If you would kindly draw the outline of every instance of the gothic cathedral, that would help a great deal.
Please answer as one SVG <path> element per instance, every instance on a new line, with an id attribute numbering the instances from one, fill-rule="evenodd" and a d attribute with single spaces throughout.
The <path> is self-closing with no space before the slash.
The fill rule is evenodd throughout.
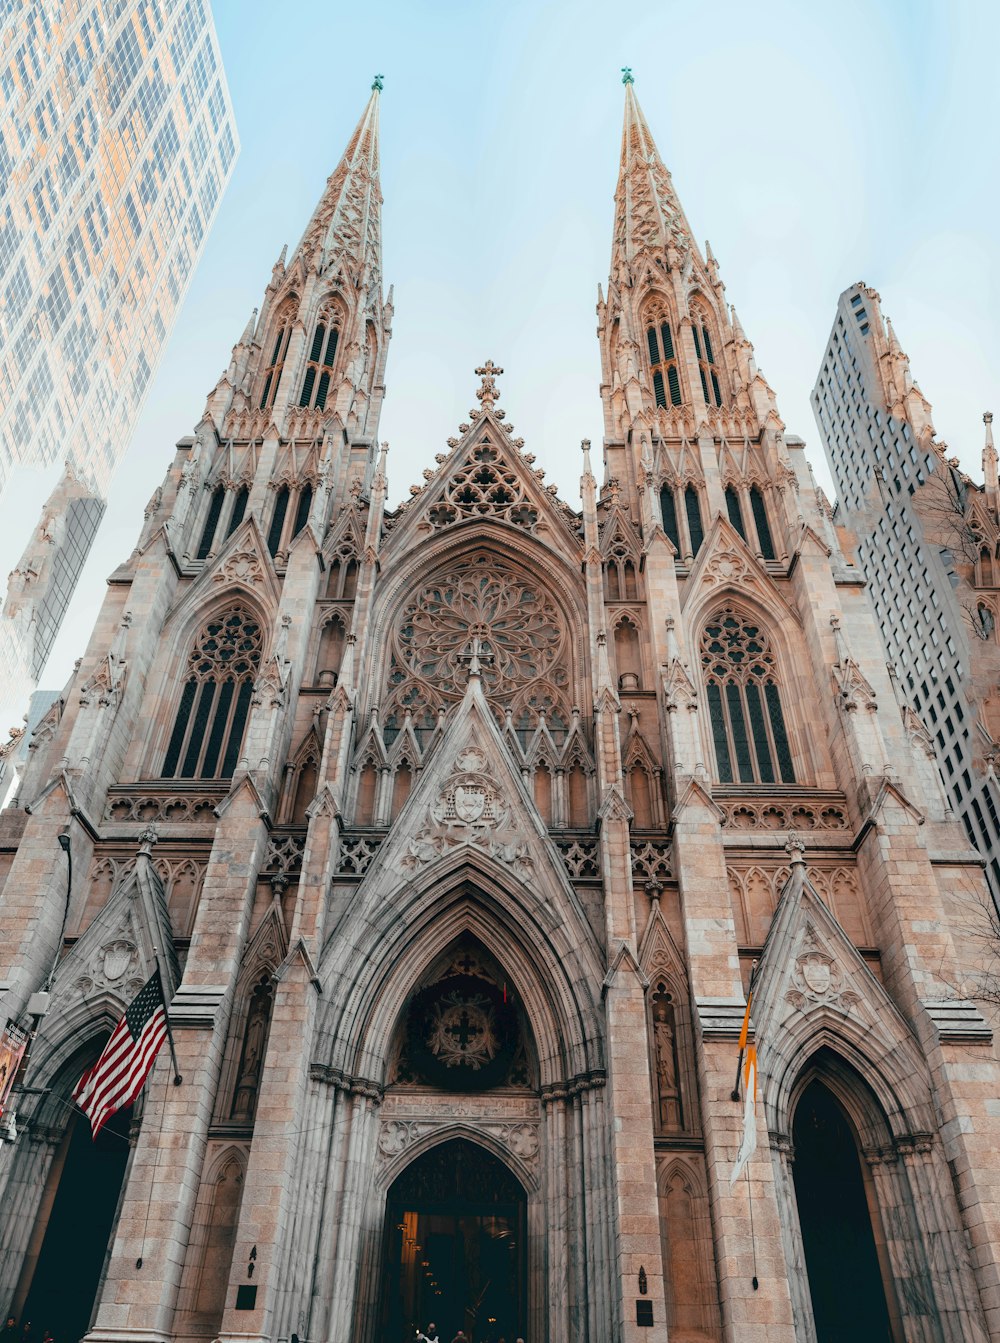
<path id="1" fill-rule="evenodd" d="M 711 249 L 697 246 L 627 75 L 609 282 L 597 305 L 604 424 L 599 483 L 583 443 L 580 508 L 560 499 L 498 406 L 501 367 L 479 362 L 474 408 L 400 508 L 386 507 L 386 446 L 377 440 L 393 311 L 380 270 L 379 81 L 295 253 L 276 262 L 263 302 L 148 507 L 135 551 L 114 573 L 86 657 L 35 733 L 19 794 L 0 818 L 0 981 L 3 1015 L 38 1027 L 15 1113 L 0 1138 L 0 1306 L 65 1343 L 402 1343 L 420 1330 L 512 1343 L 985 1343 L 1000 1336 L 1000 1072 L 990 1024 L 969 997 L 968 914 L 986 899 L 980 862 L 950 814 L 925 727 L 897 697 L 858 570 L 844 560 L 830 512 L 730 306 Z M 68 1096 L 155 963 L 163 961 L 181 1083 L 164 1050 L 140 1099 L 94 1142 Z M 751 1026 L 757 1052 L 755 1151 L 732 1180 L 746 1119 L 737 1045 L 755 964 Z"/>

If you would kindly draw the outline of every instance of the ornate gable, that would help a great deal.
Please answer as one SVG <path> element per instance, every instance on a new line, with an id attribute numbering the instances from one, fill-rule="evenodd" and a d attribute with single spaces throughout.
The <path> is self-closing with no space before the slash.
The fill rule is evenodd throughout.
<path id="1" fill-rule="evenodd" d="M 206 564 L 194 582 L 185 589 L 166 617 L 165 624 L 173 619 L 181 608 L 201 606 L 213 593 L 228 595 L 237 590 L 242 590 L 255 598 L 268 610 L 275 610 L 279 604 L 280 588 L 273 562 L 255 516 L 251 514 L 226 540 L 216 556 Z"/>
<path id="2" fill-rule="evenodd" d="M 922 1098 L 927 1095 L 926 1066 L 916 1043 L 914 1032 L 810 881 L 800 855 L 793 854 L 792 867 L 769 930 L 754 992 L 753 1013 L 765 1100 L 772 1127 L 783 1090 L 813 1052 L 825 1045 L 833 1048 L 864 1075 L 879 1095 L 889 1086 L 901 1097 Z M 988 1038 L 988 1029 L 972 1005 L 955 999 L 950 1005 L 966 1039 L 976 1027 Z M 942 1035 L 953 1027 L 938 1003 L 927 1003 L 926 1008 Z"/>
<path id="3" fill-rule="evenodd" d="M 713 593 L 718 594 L 728 588 L 755 598 L 779 619 L 789 617 L 798 624 L 798 616 L 783 597 L 774 581 L 730 522 L 718 514 L 711 526 L 681 593 L 681 607 L 689 619 Z"/>
<path id="4" fill-rule="evenodd" d="M 479 370 L 483 383 L 477 392 L 483 407 L 470 412 L 470 422 L 460 425 L 461 438 L 448 440 L 452 452 L 437 456 L 438 469 L 425 471 L 426 485 L 411 487 L 412 499 L 397 512 L 397 525 L 389 544 L 396 550 L 413 543 L 413 533 L 436 533 L 464 523 L 488 520 L 504 524 L 578 557 L 580 545 L 575 512 L 557 496 L 556 486 L 543 487 L 544 471 L 534 467 L 534 456 L 523 452 L 523 439 L 513 438 L 513 426 L 505 421 L 503 411 L 494 407 L 496 396 L 495 375 L 503 371 L 489 362 Z"/>
<path id="5" fill-rule="evenodd" d="M 108 1019 L 116 1019 L 155 969 L 154 947 L 158 952 L 164 976 L 164 987 L 168 1000 L 179 979 L 172 928 L 163 884 L 150 858 L 150 845 L 156 841 L 155 831 L 143 834 L 144 844 L 134 864 L 112 892 L 108 900 L 58 966 L 53 983 L 53 1004 L 45 1023 L 48 1031 L 59 1030 L 61 1035 L 80 1021 L 92 1021 L 102 1009 Z"/>
<path id="6" fill-rule="evenodd" d="M 369 868 L 354 900 L 398 898 L 400 890 L 436 865 L 468 855 L 480 863 L 487 858 L 525 885 L 525 899 L 536 900 L 549 907 L 554 900 L 574 909 L 581 929 L 592 939 L 582 906 L 566 875 L 565 866 L 504 743 L 501 731 L 485 698 L 479 672 L 473 668 L 462 702 L 431 760 L 420 773 L 391 832 Z"/>

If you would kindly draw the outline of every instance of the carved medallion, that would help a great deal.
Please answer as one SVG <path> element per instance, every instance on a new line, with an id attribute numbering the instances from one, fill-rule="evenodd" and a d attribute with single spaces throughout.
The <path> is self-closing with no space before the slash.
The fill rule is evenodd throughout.
<path id="1" fill-rule="evenodd" d="M 445 996 L 435 1007 L 433 1023 L 428 1037 L 428 1046 L 432 1054 L 446 1067 L 468 1067 L 477 1072 L 495 1057 L 499 1044 L 496 1036 L 494 1015 L 487 998 L 484 994 L 463 995 L 456 992 Z"/>
<path id="2" fill-rule="evenodd" d="M 453 766 L 454 772 L 444 783 L 437 798 L 427 811 L 425 824 L 413 834 L 402 862 L 403 870 L 411 870 L 462 844 L 476 844 L 497 859 L 514 867 L 524 875 L 529 875 L 533 868 L 528 845 L 510 824 L 510 806 L 497 785 L 486 772 L 487 758 L 479 748 L 469 747 L 458 753 Z"/>
<path id="3" fill-rule="evenodd" d="M 110 944 L 104 949 L 103 964 L 104 974 L 108 982 L 114 982 L 121 978 L 131 967 L 136 949 L 134 944 L 125 940 L 119 940 Z"/>
<path id="4" fill-rule="evenodd" d="M 829 959 L 819 953 L 812 953 L 799 959 L 797 966 L 799 973 L 810 991 L 817 996 L 823 996 L 829 992 L 833 976 L 833 968 Z"/>

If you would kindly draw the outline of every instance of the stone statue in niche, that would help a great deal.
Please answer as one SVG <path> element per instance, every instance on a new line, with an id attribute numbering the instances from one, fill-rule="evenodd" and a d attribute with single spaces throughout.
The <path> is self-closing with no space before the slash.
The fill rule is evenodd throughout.
<path id="1" fill-rule="evenodd" d="M 676 1037 L 676 1021 L 673 997 L 662 981 L 657 984 L 652 1000 L 652 1018 L 658 1121 L 660 1129 L 677 1129 L 683 1127 L 680 1092 L 678 1079 L 679 1073 Z"/>
<path id="2" fill-rule="evenodd" d="M 264 1058 L 273 996 L 273 988 L 270 973 L 263 974 L 253 991 L 248 1012 L 232 1108 L 230 1116 L 233 1120 L 249 1122 L 253 1118 Z"/>

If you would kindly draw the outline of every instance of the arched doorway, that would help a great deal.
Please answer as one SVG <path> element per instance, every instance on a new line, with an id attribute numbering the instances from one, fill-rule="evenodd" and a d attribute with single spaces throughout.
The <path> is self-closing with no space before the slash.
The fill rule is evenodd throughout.
<path id="1" fill-rule="evenodd" d="M 477 1143 L 455 1138 L 426 1151 L 399 1175 L 387 1195 L 381 1338 L 387 1343 L 413 1339 L 416 1330 L 434 1321 L 443 1340 L 450 1340 L 461 1327 L 473 1343 L 504 1337 L 510 1342 L 526 1330 L 526 1197 L 524 1189 L 506 1166 Z"/>
<path id="2" fill-rule="evenodd" d="M 807 1085 L 796 1106 L 793 1126 L 794 1184 L 816 1332 L 817 1343 L 890 1343 L 898 1337 L 892 1326 L 873 1226 L 873 1217 L 853 1129 L 833 1093 L 816 1078 Z"/>
<path id="3" fill-rule="evenodd" d="M 89 1326 L 116 1215 L 129 1153 L 129 1129 L 133 1111 L 128 1109 L 113 1116 L 93 1141 L 89 1122 L 77 1112 L 72 1116 L 54 1160 L 42 1209 L 48 1209 L 38 1254 L 29 1279 L 17 1296 L 26 1291 L 20 1313 L 21 1325 L 32 1322 L 31 1338 L 41 1339 L 47 1329 L 59 1343 L 79 1343 Z"/>

